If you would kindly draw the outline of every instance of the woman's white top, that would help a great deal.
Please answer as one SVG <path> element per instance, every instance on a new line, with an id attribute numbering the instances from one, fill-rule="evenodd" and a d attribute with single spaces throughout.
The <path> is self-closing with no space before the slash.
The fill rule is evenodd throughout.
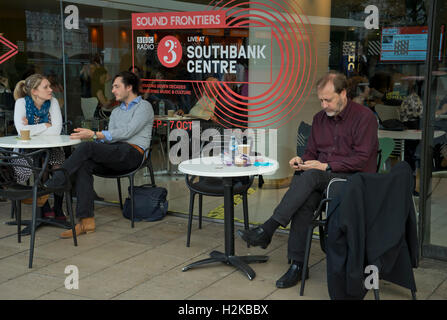
<path id="1" fill-rule="evenodd" d="M 14 112 L 14 121 L 15 127 L 19 135 L 21 130 L 30 130 L 30 136 L 43 135 L 60 135 L 62 128 L 62 116 L 59 104 L 56 98 L 52 97 L 49 112 L 51 119 L 51 127 L 47 127 L 44 123 L 40 124 L 28 125 L 24 125 L 22 120 L 26 115 L 26 105 L 25 98 L 20 98 L 16 100 Z"/>

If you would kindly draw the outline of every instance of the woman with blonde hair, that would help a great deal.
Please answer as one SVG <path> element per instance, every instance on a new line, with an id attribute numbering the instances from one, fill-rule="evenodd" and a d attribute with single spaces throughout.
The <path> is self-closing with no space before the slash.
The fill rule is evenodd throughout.
<path id="1" fill-rule="evenodd" d="M 14 92 L 14 98 L 16 99 L 14 113 L 14 123 L 18 134 L 24 129 L 30 130 L 30 136 L 45 135 L 60 135 L 62 128 L 62 116 L 60 107 L 57 99 L 52 94 L 51 84 L 47 78 L 40 74 L 34 74 L 17 83 Z M 65 216 L 62 210 L 62 203 L 63 197 L 55 194 L 54 197 L 54 208 L 52 210 L 47 200 L 42 209 L 43 216 L 49 218 L 55 218 L 61 220 L 65 220 Z M 62 148 L 51 148 L 49 154 L 49 165 L 53 168 L 57 168 L 61 166 L 65 160 L 65 155 Z M 19 182 L 25 182 L 29 177 L 29 173 L 23 172 L 16 172 Z"/>

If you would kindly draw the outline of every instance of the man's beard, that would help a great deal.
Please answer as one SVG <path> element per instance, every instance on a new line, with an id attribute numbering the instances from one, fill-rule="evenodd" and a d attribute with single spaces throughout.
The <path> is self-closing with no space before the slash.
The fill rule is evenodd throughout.
<path id="1" fill-rule="evenodd" d="M 326 115 L 329 117 L 333 117 L 337 115 L 341 112 L 341 109 L 343 105 L 343 101 L 341 99 L 337 104 L 337 110 L 328 112 L 326 112 Z"/>

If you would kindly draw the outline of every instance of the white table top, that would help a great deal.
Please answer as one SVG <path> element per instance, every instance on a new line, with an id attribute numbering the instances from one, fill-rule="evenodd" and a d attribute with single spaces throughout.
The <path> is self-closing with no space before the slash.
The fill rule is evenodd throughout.
<path id="1" fill-rule="evenodd" d="M 422 131 L 420 130 L 409 130 L 397 131 L 379 130 L 378 135 L 379 138 L 388 138 L 408 140 L 421 140 L 422 138 Z M 445 134 L 445 133 L 446 132 L 438 130 L 434 132 L 434 137 L 437 138 Z"/>
<path id="2" fill-rule="evenodd" d="M 42 136 L 32 136 L 30 140 L 26 141 L 20 140 L 19 136 L 10 136 L 0 137 L 0 147 L 5 148 L 16 148 L 27 149 L 34 148 L 38 149 L 45 148 L 60 147 L 74 145 L 81 143 L 81 139 L 70 139 L 70 135 L 62 135 L 46 136 L 40 135 Z"/>
<path id="3" fill-rule="evenodd" d="M 268 162 L 272 165 L 264 166 L 256 166 L 252 165 L 245 167 L 239 167 L 234 165 L 228 166 L 223 163 L 220 155 L 215 157 L 206 157 L 188 160 L 181 162 L 178 168 L 181 172 L 192 175 L 211 177 L 234 177 L 258 175 L 272 174 L 279 168 L 278 161 L 265 157 L 255 157 L 263 162 Z"/>

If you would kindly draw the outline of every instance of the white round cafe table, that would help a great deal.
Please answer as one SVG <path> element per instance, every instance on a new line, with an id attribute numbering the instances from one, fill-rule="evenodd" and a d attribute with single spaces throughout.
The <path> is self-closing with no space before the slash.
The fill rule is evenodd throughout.
<path id="1" fill-rule="evenodd" d="M 259 160 L 270 165 L 266 166 L 257 166 L 251 165 L 246 167 L 228 166 L 223 163 L 221 157 L 206 157 L 197 159 L 193 159 L 182 162 L 178 167 L 181 172 L 191 175 L 222 178 L 224 189 L 224 218 L 225 240 L 225 253 L 217 251 L 212 251 L 209 258 L 194 262 L 183 268 L 184 272 L 194 267 L 206 264 L 221 262 L 237 268 L 246 274 L 251 281 L 256 275 L 252 268 L 247 264 L 257 262 L 266 262 L 269 256 L 235 256 L 234 241 L 234 212 L 233 189 L 233 178 L 247 176 L 272 174 L 279 168 L 278 161 L 264 157 L 258 157 Z"/>
<path id="2" fill-rule="evenodd" d="M 61 147 L 75 145 L 81 143 L 81 139 L 70 139 L 70 135 L 64 135 L 44 136 L 40 135 L 38 136 L 32 136 L 30 140 L 26 141 L 22 140 L 17 136 L 10 136 L 0 137 L 0 147 L 5 148 L 35 149 L 51 148 L 56 147 Z"/>

